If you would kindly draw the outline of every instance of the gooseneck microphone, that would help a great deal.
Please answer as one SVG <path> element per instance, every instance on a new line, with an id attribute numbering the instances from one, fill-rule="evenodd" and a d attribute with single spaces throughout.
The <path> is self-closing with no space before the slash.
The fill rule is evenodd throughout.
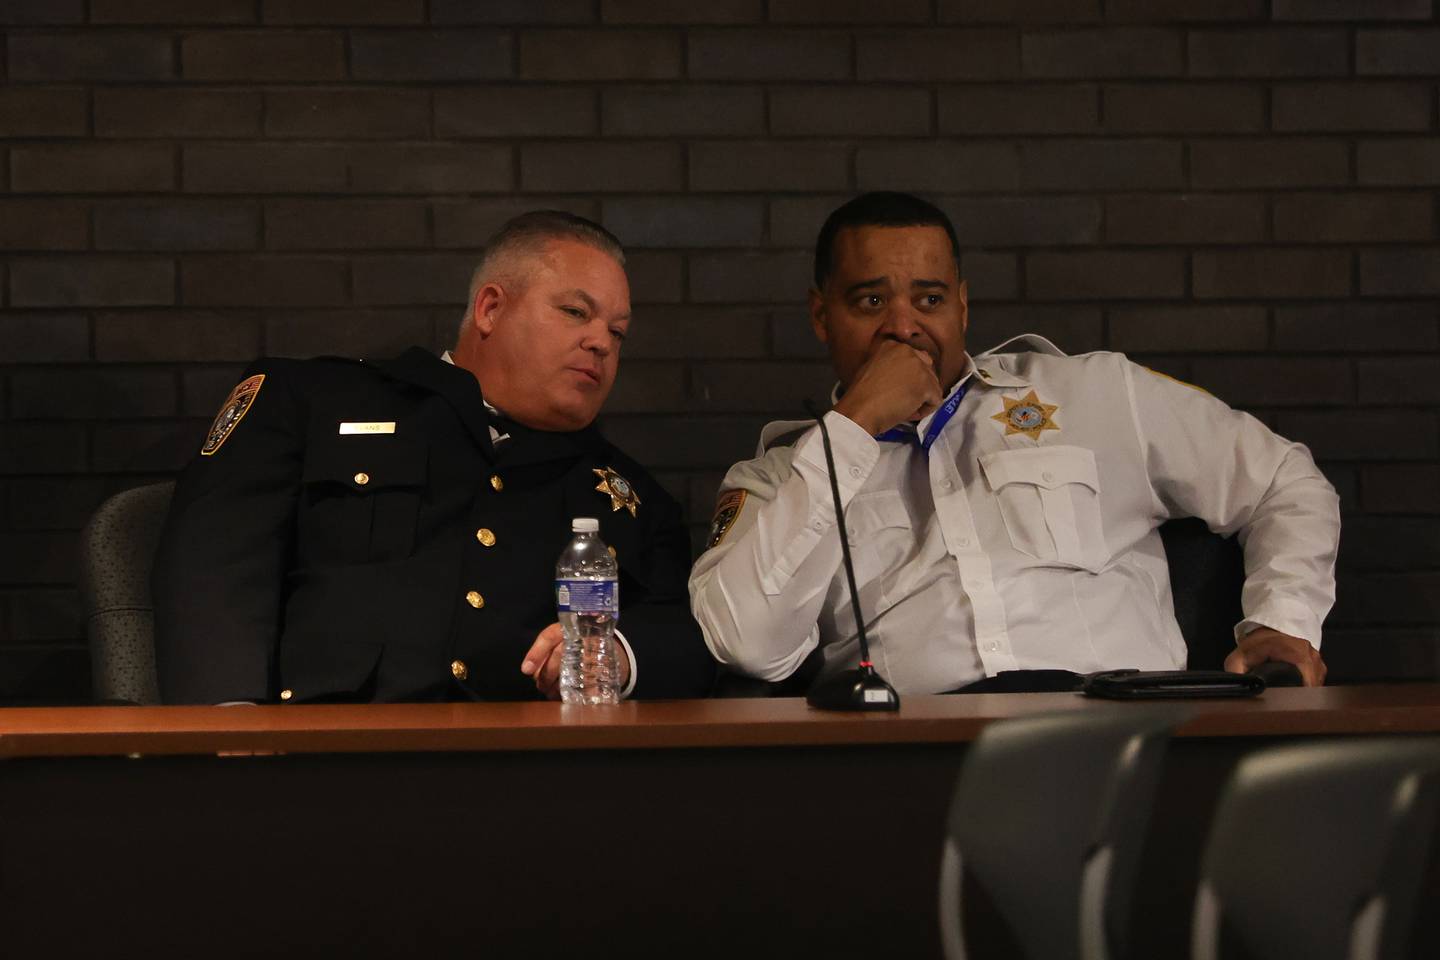
<path id="1" fill-rule="evenodd" d="M 897 711 L 900 705 L 899 695 L 875 670 L 871 661 L 864 620 L 861 611 L 846 525 L 841 501 L 831 443 L 823 417 L 807 397 L 803 404 L 820 428 L 842 552 L 842 560 L 848 583 L 852 608 L 858 634 L 860 661 L 858 668 L 847 670 L 813 686 L 806 698 L 809 705 L 820 709 L 866 711 Z"/>

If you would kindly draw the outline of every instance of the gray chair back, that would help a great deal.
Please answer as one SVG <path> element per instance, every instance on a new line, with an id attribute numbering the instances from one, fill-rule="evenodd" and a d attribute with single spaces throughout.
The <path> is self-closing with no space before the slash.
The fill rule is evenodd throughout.
<path id="1" fill-rule="evenodd" d="M 1304 957 L 1308 960 L 1371 960 L 1405 957 L 1440 805 L 1440 737 L 1359 739 L 1273 748 L 1244 759 L 1226 786 L 1212 827 L 1203 861 L 1192 932 L 1192 956 L 1197 960 L 1212 960 L 1221 955 L 1222 932 L 1254 960 Z"/>
<path id="2" fill-rule="evenodd" d="M 939 905 L 942 940 L 948 960 L 967 957 L 962 919 L 963 885 L 978 884 L 1026 957 L 1036 960 L 1103 960 L 1124 955 L 1131 892 L 1163 758 L 1171 730 L 1188 714 L 1182 706 L 1136 704 L 1014 719 L 989 725 L 968 750 L 951 806 L 942 864 Z"/>
<path id="3" fill-rule="evenodd" d="M 81 537 L 81 594 L 86 617 L 86 634 L 91 657 L 93 695 L 97 703 L 150 705 L 160 703 L 155 662 L 153 602 L 151 598 L 150 577 L 158 541 L 174 489 L 172 481 L 133 488 L 110 497 L 95 511 Z"/>

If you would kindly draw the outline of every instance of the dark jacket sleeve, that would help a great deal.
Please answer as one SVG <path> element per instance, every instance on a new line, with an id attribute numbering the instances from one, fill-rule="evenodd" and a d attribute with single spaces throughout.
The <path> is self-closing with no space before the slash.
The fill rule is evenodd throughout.
<path id="1" fill-rule="evenodd" d="M 650 489 L 649 520 L 638 578 L 646 585 L 641 598 L 629 603 L 622 584 L 621 613 L 618 626 L 635 654 L 637 676 L 632 698 L 641 699 L 708 697 L 713 687 L 716 664 L 690 611 L 687 584 L 693 556 L 688 532 L 683 522 L 679 505 L 656 484 Z"/>
<path id="2" fill-rule="evenodd" d="M 161 539 L 152 576 L 156 621 L 156 655 L 162 700 L 167 703 L 190 704 L 272 699 L 272 668 L 282 615 L 282 589 L 291 546 L 303 458 L 303 425 L 283 365 L 260 362 L 245 375 L 266 375 L 244 415 L 212 454 L 195 458 L 179 477 L 174 499 Z"/>

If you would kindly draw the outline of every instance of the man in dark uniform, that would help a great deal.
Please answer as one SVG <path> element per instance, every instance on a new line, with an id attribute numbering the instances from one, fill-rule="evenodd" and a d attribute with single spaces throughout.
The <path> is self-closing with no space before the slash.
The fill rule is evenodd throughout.
<path id="1" fill-rule="evenodd" d="M 582 218 L 546 210 L 512 219 L 491 241 L 471 283 L 469 303 L 455 349 L 439 358 L 417 347 L 386 362 L 260 360 L 223 404 L 199 454 L 180 477 L 155 566 L 157 657 L 162 695 L 169 704 L 247 701 L 510 699 L 557 697 L 562 635 L 554 613 L 553 565 L 569 538 L 572 517 L 595 516 L 620 565 L 620 667 L 626 693 L 640 697 L 702 696 L 709 690 L 714 664 L 687 609 L 686 578 L 692 555 L 678 506 L 644 470 L 605 441 L 593 422 L 613 383 L 631 311 L 622 250 L 612 234 Z"/>

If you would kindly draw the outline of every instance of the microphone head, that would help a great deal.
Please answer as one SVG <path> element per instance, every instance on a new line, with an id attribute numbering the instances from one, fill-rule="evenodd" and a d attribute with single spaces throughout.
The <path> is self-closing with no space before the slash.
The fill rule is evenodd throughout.
<path id="1" fill-rule="evenodd" d="M 812 687 L 806 698 L 808 705 L 820 709 L 843 711 L 899 711 L 900 699 L 895 689 L 876 673 L 872 665 L 866 663 L 858 668 L 844 671 Z"/>

